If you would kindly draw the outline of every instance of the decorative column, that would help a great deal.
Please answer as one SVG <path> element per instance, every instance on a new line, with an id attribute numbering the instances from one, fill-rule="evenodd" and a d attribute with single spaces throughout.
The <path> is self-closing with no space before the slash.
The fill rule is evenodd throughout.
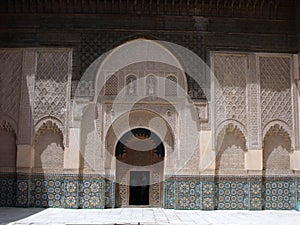
<path id="1" fill-rule="evenodd" d="M 31 49 L 32 50 L 23 50 L 23 59 L 21 92 L 20 107 L 19 125 L 18 136 L 18 141 L 17 152 L 18 150 L 17 159 L 17 172 L 30 172 L 31 162 L 31 157 L 30 157 L 32 149 L 33 129 L 32 111 L 33 111 L 34 88 L 36 69 L 36 54 L 35 50 Z"/>
<path id="2" fill-rule="evenodd" d="M 79 147 L 80 139 L 80 125 L 81 121 L 82 111 L 83 110 L 80 103 L 74 100 L 71 103 L 70 111 L 71 119 L 68 134 L 69 132 L 69 143 L 68 148 L 65 149 L 64 164 L 65 171 L 66 170 L 68 170 L 78 173 L 78 172 L 80 165 L 80 145 Z"/>
<path id="3" fill-rule="evenodd" d="M 80 166 L 80 135 L 81 131 L 80 129 L 82 114 L 83 109 L 86 103 L 83 104 L 80 102 L 74 100 L 71 101 L 70 114 L 71 116 L 70 121 L 69 132 L 68 130 L 69 136 L 69 143 L 68 148 L 65 149 L 64 160 L 64 169 L 70 176 L 65 177 L 64 184 L 64 204 L 63 202 L 65 208 L 79 208 L 80 204 L 80 198 L 79 200 L 80 190 L 79 174 Z"/>
<path id="4" fill-rule="evenodd" d="M 255 171 L 262 171 L 262 145 L 261 134 L 260 104 L 259 81 L 258 73 L 259 73 L 256 62 L 257 59 L 255 54 L 249 54 L 249 67 L 247 79 L 247 106 L 248 104 L 247 113 L 247 119 L 248 141 L 247 146 L 248 150 L 247 159 L 247 169 Z"/>
<path id="5" fill-rule="evenodd" d="M 300 65 L 299 64 L 300 54 L 296 55 L 295 55 L 293 59 L 294 63 L 294 72 L 293 70 L 295 81 L 295 99 L 295 111 L 299 115 L 294 117 L 295 129 L 295 148 L 293 154 L 292 166 L 295 171 L 298 171 L 299 175 L 300 173 L 300 146 L 298 134 L 300 133 L 299 129 L 300 129 L 299 123 L 300 119 L 300 78 L 299 69 Z"/>
<path id="6" fill-rule="evenodd" d="M 247 145 L 248 151 L 246 157 L 246 166 L 252 176 L 249 182 L 250 194 L 250 199 L 249 209 L 256 210 L 262 209 L 262 177 L 261 177 L 263 166 L 263 156 L 261 134 L 260 102 L 259 81 L 259 75 L 258 60 L 256 54 L 249 54 L 249 60 L 247 82 L 247 119 L 248 141 Z"/>
<path id="7" fill-rule="evenodd" d="M 16 206 L 20 206 L 22 207 L 29 206 L 30 192 L 29 194 L 30 186 L 30 175 L 32 163 L 31 159 L 33 148 L 32 149 L 33 131 L 33 120 L 32 116 L 33 108 L 34 90 L 36 70 L 36 51 L 33 49 L 29 49 L 27 50 L 23 50 L 22 75 L 21 92 L 20 102 L 19 125 L 18 133 L 17 156 L 17 187 Z"/>

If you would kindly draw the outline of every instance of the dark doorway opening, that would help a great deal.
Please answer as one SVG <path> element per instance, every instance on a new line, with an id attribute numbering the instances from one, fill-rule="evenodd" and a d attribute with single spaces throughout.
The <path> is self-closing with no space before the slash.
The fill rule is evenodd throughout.
<path id="1" fill-rule="evenodd" d="M 147 129 L 141 128 L 136 128 L 129 131 L 120 138 L 115 149 L 116 163 L 116 192 L 115 203 L 116 207 L 126 207 L 130 206 L 132 207 L 141 206 L 162 207 L 163 185 L 160 181 L 163 176 L 164 161 L 165 153 L 164 145 L 160 138 L 153 132 Z M 155 182 L 152 186 L 152 178 Z M 156 196 L 159 191 L 160 195 Z M 142 168 L 139 170 L 135 168 Z"/>
<path id="2" fill-rule="evenodd" d="M 150 172 L 148 171 L 131 171 L 130 174 L 130 190 L 129 205 L 149 205 L 149 190 L 150 176 Z"/>

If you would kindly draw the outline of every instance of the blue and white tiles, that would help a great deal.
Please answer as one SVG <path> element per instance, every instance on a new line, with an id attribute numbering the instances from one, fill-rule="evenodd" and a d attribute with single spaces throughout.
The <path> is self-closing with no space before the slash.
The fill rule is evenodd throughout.
<path id="1" fill-rule="evenodd" d="M 296 186 L 294 181 L 266 181 L 264 184 L 264 193 L 263 191 L 264 199 L 264 209 L 281 210 L 295 209 L 296 207 Z"/>
<path id="2" fill-rule="evenodd" d="M 259 210 L 263 209 L 274 210 L 287 210 L 296 209 L 297 202 L 300 202 L 300 180 L 294 177 L 236 177 L 232 176 L 222 177 L 203 177 L 175 176 L 164 181 L 164 208 L 173 209 L 190 209 L 211 210 L 218 209 Z M 86 208 L 114 208 L 115 198 L 116 192 L 114 180 L 96 175 L 90 176 L 43 174 L 13 174 L 7 175 L 0 174 L 0 206 L 37 207 Z"/>
<path id="3" fill-rule="evenodd" d="M 12 174 L 0 174 L 0 207 L 3 206 L 15 206 L 16 200 L 16 178 L 14 173 Z"/>

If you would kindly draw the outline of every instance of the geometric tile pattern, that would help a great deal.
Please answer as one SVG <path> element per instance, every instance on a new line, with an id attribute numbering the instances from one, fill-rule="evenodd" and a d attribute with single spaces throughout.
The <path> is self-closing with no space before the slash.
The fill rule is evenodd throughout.
<path id="1" fill-rule="evenodd" d="M 174 209 L 176 208 L 175 203 L 176 181 L 169 180 L 165 180 L 167 181 L 164 181 L 164 208 L 169 209 Z"/>
<path id="2" fill-rule="evenodd" d="M 115 182 L 109 179 L 106 179 L 105 182 L 105 208 L 114 208 L 115 204 L 115 199 L 114 195 L 115 191 Z"/>
<path id="3" fill-rule="evenodd" d="M 15 206 L 16 188 L 16 179 L 12 177 L 0 177 L 0 207 L 11 207 Z"/>
<path id="4" fill-rule="evenodd" d="M 296 207 L 296 197 L 295 182 L 287 181 L 266 181 L 264 184 L 264 209 L 270 210 L 274 210 L 295 209 Z"/>
<path id="5" fill-rule="evenodd" d="M 201 209 L 201 191 L 202 185 L 200 181 L 181 181 L 177 182 L 177 205 L 176 209 Z"/>
<path id="6" fill-rule="evenodd" d="M 297 203 L 300 203 L 300 181 L 298 181 L 297 184 Z"/>
<path id="7" fill-rule="evenodd" d="M 104 188 L 105 184 L 104 181 L 100 180 L 82 180 L 80 183 L 80 208 L 104 208 Z"/>
<path id="8" fill-rule="evenodd" d="M 206 181 L 202 183 L 202 209 L 205 210 L 214 210 L 215 208 L 215 183 L 211 181 Z"/>
<path id="9" fill-rule="evenodd" d="M 28 207 L 29 205 L 28 199 L 29 185 L 29 180 L 27 179 L 18 179 L 17 182 L 17 189 L 16 202 L 16 206 L 21 207 Z"/>
<path id="10" fill-rule="evenodd" d="M 127 32 L 122 32 L 116 33 L 110 32 L 85 32 L 81 34 L 80 49 L 79 47 L 80 57 L 80 74 L 83 74 L 88 67 L 95 60 L 99 57 L 104 53 L 116 46 L 116 44 L 119 40 L 123 40 L 131 34 Z"/>
<path id="11" fill-rule="evenodd" d="M 216 184 L 217 204 L 217 209 L 222 209 L 220 210 L 229 209 L 236 209 L 241 210 L 250 208 L 249 207 L 249 183 L 247 182 L 220 182 Z"/>
<path id="12" fill-rule="evenodd" d="M 298 189 L 294 181 L 268 181 L 263 186 L 262 180 L 245 179 L 237 181 L 232 177 L 227 178 L 223 181 L 204 181 L 194 180 L 194 179 L 182 181 L 182 180 L 165 181 L 164 186 L 165 194 L 164 207 L 170 209 L 194 209 L 211 210 L 218 209 L 223 210 L 227 209 L 234 210 L 234 209 L 241 210 L 257 210 L 266 209 L 296 209 L 296 195 L 298 190 L 298 202 L 300 202 L 300 183 L 297 183 Z"/>
<path id="13" fill-rule="evenodd" d="M 75 176 L 65 175 L 52 175 L 48 176 L 38 175 L 30 175 L 30 179 L 28 175 L 17 180 L 17 193 L 13 195 L 17 197 L 17 206 L 26 207 L 39 207 L 43 208 L 48 207 L 80 208 L 104 208 L 105 204 L 105 181 L 97 179 L 85 179 L 79 178 L 76 174 Z M 1 183 L 7 183 L 7 181 L 3 181 L 0 179 Z"/>
<path id="14" fill-rule="evenodd" d="M 260 179 L 245 178 L 237 180 L 235 177 L 226 177 L 225 179 L 214 181 L 210 179 L 203 180 L 201 177 L 197 178 L 191 177 L 182 179 L 177 177 L 170 180 L 164 181 L 164 208 L 171 209 L 202 209 L 200 210 L 229 209 L 257 210 L 266 209 L 271 210 L 296 209 L 296 203 L 300 201 L 300 182 L 292 178 L 267 178 L 263 181 Z M 115 207 L 115 182 L 110 179 L 99 179 L 99 176 L 90 178 L 67 175 L 50 175 L 46 176 L 38 175 L 17 175 L 17 180 L 13 175 L 5 176 L 1 174 L 0 181 L 0 206 L 39 207 L 89 208 L 111 208 Z"/>
<path id="15" fill-rule="evenodd" d="M 64 182 L 63 180 L 50 178 L 51 179 L 38 178 L 34 178 L 30 180 L 30 199 L 29 206 L 32 207 L 62 207 L 63 205 L 62 199 L 63 193 L 63 188 Z"/>
<path id="16" fill-rule="evenodd" d="M 251 181 L 249 185 L 250 185 L 250 205 L 249 209 L 252 210 L 261 210 L 263 205 L 262 196 L 262 182 L 260 181 Z"/>
<path id="17" fill-rule="evenodd" d="M 64 183 L 64 202 L 65 208 L 78 208 L 79 204 L 79 198 L 78 194 L 79 184 L 78 180 L 65 180 Z"/>

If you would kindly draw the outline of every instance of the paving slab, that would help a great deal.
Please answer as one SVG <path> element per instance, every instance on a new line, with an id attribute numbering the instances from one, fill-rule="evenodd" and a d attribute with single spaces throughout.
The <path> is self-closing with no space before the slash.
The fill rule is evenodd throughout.
<path id="1" fill-rule="evenodd" d="M 175 210 L 156 208 L 140 208 L 98 209 L 70 209 L 50 208 L 46 209 L 34 208 L 22 208 L 4 207 L 0 209 L 0 225 L 8 224 L 11 225 L 156 225 L 212 225 L 296 225 L 300 225 L 300 212 L 296 211 L 241 211 L 237 210 L 231 211 L 220 210 L 212 211 L 190 210 Z"/>

